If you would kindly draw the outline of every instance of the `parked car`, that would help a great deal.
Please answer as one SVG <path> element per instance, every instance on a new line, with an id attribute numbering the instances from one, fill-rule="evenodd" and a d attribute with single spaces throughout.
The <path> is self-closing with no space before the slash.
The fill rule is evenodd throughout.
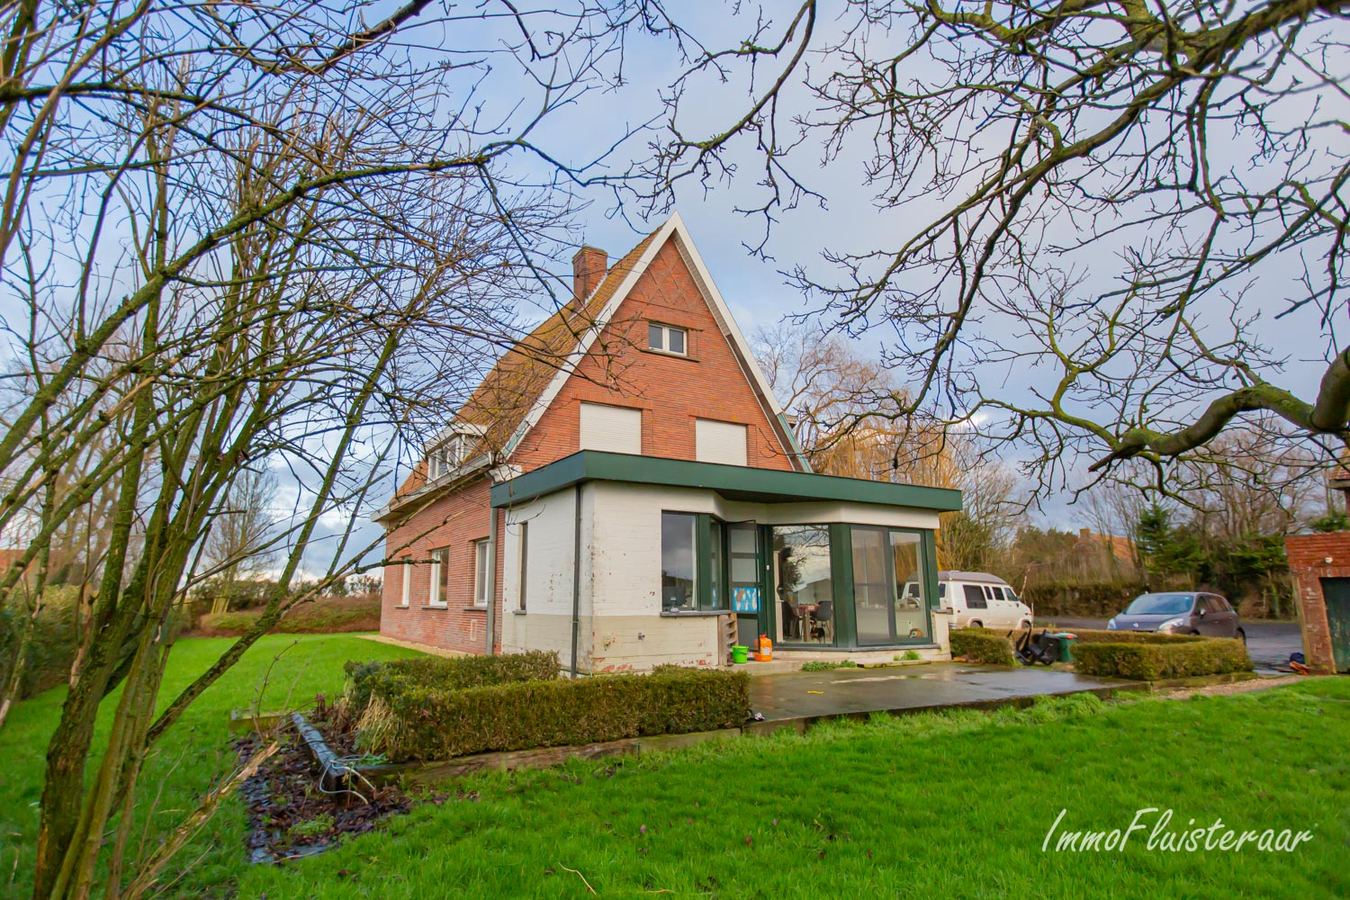
<path id="1" fill-rule="evenodd" d="M 1131 630 L 1183 634 L 1195 634 L 1247 640 L 1238 615 L 1226 599 L 1216 594 L 1201 592 L 1142 593 L 1127 608 L 1108 622 L 1108 630 Z"/>
<path id="2" fill-rule="evenodd" d="M 1029 629 L 1033 623 L 1032 611 L 1004 580 L 988 573 L 956 571 L 940 571 L 939 576 L 939 606 L 953 614 L 952 627 L 983 627 L 1000 630 Z"/>

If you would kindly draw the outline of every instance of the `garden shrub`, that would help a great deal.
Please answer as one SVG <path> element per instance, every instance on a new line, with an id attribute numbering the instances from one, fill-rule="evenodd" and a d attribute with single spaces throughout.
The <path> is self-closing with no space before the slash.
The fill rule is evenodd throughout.
<path id="1" fill-rule="evenodd" d="M 1133 630 L 1104 630 L 1065 628 L 1063 629 L 1048 629 L 1053 633 L 1061 631 L 1075 635 L 1079 643 L 1136 643 L 1159 644 L 1186 643 L 1206 640 L 1204 636 L 1197 635 L 1131 631 Z M 1039 633 L 1039 627 L 1035 630 Z"/>
<path id="2" fill-rule="evenodd" d="M 859 667 L 857 662 L 851 660 L 833 661 L 822 661 L 818 660 L 805 662 L 801 668 L 801 672 L 809 672 L 828 671 L 843 668 L 855 668 Z"/>
<path id="3" fill-rule="evenodd" d="M 44 591 L 43 606 L 35 622 L 23 664 L 17 699 L 25 699 L 67 682 L 75 656 L 79 637 L 76 610 L 80 590 L 74 586 L 55 586 Z M 0 678 L 7 685 L 17 659 L 19 646 L 28 615 L 27 610 L 18 602 L 0 605 Z"/>
<path id="4" fill-rule="evenodd" d="M 1238 640 L 1215 638 L 1196 638 L 1192 640 L 1157 642 L 1095 642 L 1079 643 L 1074 646 L 1075 671 L 1084 674 L 1147 681 L 1248 671 L 1254 668 L 1244 645 Z"/>
<path id="5" fill-rule="evenodd" d="M 1002 633 L 984 629 L 962 628 L 952 630 L 950 634 L 950 648 L 953 657 L 962 657 L 970 662 L 1010 666 L 1016 663 L 1010 640 Z"/>
<path id="6" fill-rule="evenodd" d="M 346 702 L 354 713 L 359 714 L 365 709 L 373 693 L 388 697 L 411 689 L 425 689 L 431 691 L 451 691 L 523 682 L 552 680 L 558 678 L 560 666 L 556 651 L 535 651 L 521 653 L 493 655 L 471 655 L 456 657 L 425 656 L 376 662 L 347 661 L 344 668 L 348 679 Z"/>
<path id="7" fill-rule="evenodd" d="M 363 596 L 351 598 L 324 598 L 302 603 L 289 610 L 272 629 L 269 633 L 347 633 L 379 630 L 381 601 L 379 596 Z M 252 628 L 262 614 L 262 609 L 218 613 L 210 613 L 200 616 L 196 633 L 200 636 L 239 636 Z"/>
<path id="8" fill-rule="evenodd" d="M 743 672 L 686 669 L 676 672 L 537 681 L 456 690 L 432 687 L 406 678 L 385 680 L 372 687 L 371 699 L 357 725 L 360 747 L 399 761 L 446 759 L 473 753 L 578 745 L 646 736 L 704 731 L 741 726 L 749 708 L 749 675 Z"/>

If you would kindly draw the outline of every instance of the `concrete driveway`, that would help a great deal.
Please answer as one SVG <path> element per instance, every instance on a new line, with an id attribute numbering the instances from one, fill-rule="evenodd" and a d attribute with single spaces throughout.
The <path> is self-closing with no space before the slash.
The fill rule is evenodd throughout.
<path id="1" fill-rule="evenodd" d="M 750 681 L 751 709 L 762 714 L 770 723 L 794 720 L 802 726 L 823 718 L 863 715 L 875 712 L 905 712 L 965 706 L 991 707 L 1012 703 L 1023 704 L 1038 696 L 1092 692 L 1104 697 L 1128 683 L 1099 679 L 1040 668 L 1005 669 L 954 663 L 933 663 L 913 666 L 862 668 L 757 676 Z"/>
<path id="2" fill-rule="evenodd" d="M 1247 636 L 1248 653 L 1258 669 L 1273 670 L 1281 665 L 1287 665 L 1291 653 L 1302 651 L 1301 635 L 1298 623 L 1260 620 L 1243 620 L 1241 625 Z M 1065 628 L 1106 629 L 1106 619 L 1087 619 L 1047 617 L 1046 622 Z"/>

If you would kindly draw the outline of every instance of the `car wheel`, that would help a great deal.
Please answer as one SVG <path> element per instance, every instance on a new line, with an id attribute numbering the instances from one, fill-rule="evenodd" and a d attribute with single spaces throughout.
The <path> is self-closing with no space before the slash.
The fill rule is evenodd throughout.
<path id="1" fill-rule="evenodd" d="M 982 628 L 984 627 L 982 622 L 978 620 L 972 620 L 968 622 L 966 627 L 973 628 Z"/>
<path id="2" fill-rule="evenodd" d="M 1244 647 L 1247 645 L 1247 637 L 1244 630 L 1238 627 L 1236 634 L 1236 638 L 1240 640 L 1243 643 Z"/>
<path id="3" fill-rule="evenodd" d="M 1018 631 L 1033 629 L 1033 625 L 1031 621 L 1026 619 L 1023 619 L 1018 623 L 1017 628 Z"/>

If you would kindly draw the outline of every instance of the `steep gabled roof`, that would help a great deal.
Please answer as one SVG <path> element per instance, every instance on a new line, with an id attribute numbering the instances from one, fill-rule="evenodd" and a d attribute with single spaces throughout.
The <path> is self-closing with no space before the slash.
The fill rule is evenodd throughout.
<path id="1" fill-rule="evenodd" d="M 537 327 L 499 360 L 461 409 L 457 420 L 483 429 L 487 446 L 496 452 L 509 451 L 511 439 L 531 409 L 535 406 L 556 375 L 569 375 L 576 361 L 572 356 L 587 333 L 603 326 L 602 313 L 657 234 L 657 228 L 613 266 L 588 298 L 575 297 Z"/>
<path id="2" fill-rule="evenodd" d="M 574 297 L 502 356 L 457 414 L 455 424 L 469 424 L 482 433 L 486 450 L 503 463 L 526 432 L 538 422 L 652 260 L 664 242 L 673 238 L 746 378 L 764 408 L 779 439 L 799 470 L 810 471 L 779 405 L 721 295 L 716 288 L 678 213 L 673 214 L 613 265 L 589 297 Z M 396 493 L 390 509 L 419 492 L 426 482 L 426 463 L 421 461 Z M 453 431 L 453 425 L 430 443 L 435 443 Z"/>
<path id="3" fill-rule="evenodd" d="M 711 278 L 679 213 L 675 212 L 617 265 L 597 290 L 594 314 L 594 320 L 580 335 L 580 340 L 570 354 L 566 365 L 555 368 L 552 377 L 530 410 L 524 415 L 506 448 L 508 453 L 525 433 L 537 423 L 561 390 L 571 373 L 589 351 L 595 340 L 667 240 L 673 240 L 704 298 L 723 336 L 728 342 L 744 376 L 764 409 L 776 436 L 798 470 L 809 471 L 809 467 L 786 421 L 782 409 L 753 357 L 748 344 Z M 599 295 L 608 289 L 609 293 L 600 303 Z"/>

